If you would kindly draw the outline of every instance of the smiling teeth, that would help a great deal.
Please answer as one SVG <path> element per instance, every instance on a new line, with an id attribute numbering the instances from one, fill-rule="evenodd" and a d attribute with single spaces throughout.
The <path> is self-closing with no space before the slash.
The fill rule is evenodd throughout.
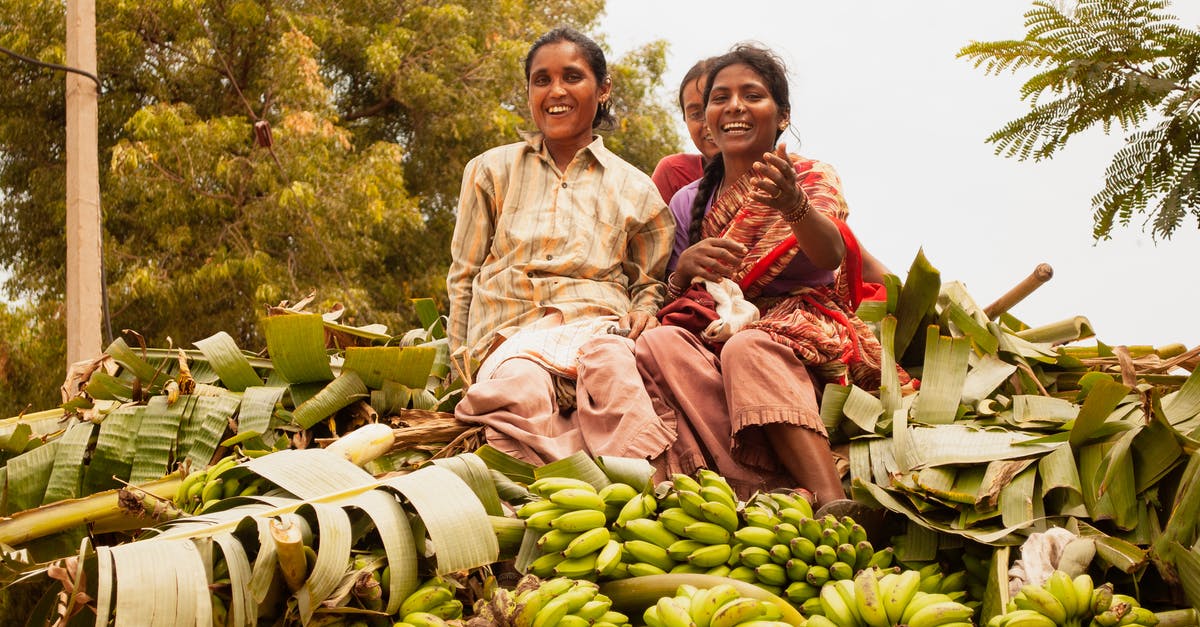
<path id="1" fill-rule="evenodd" d="M 565 112 L 570 110 L 570 107 L 563 105 L 557 105 L 548 108 L 547 111 L 552 114 Z"/>
<path id="2" fill-rule="evenodd" d="M 736 130 L 746 130 L 750 128 L 749 124 L 739 122 L 735 122 L 726 125 L 721 128 L 725 131 Z"/>

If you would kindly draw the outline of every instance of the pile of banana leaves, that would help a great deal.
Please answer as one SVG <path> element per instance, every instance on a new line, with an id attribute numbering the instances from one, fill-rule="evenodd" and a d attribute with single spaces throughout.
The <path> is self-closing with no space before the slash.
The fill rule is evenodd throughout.
<path id="1" fill-rule="evenodd" d="M 414 470 L 432 454 L 410 441 L 361 469 L 309 447 L 337 439 L 362 425 L 451 410 L 462 394 L 433 301 L 415 303 L 423 327 L 395 337 L 380 328 L 342 326 L 334 316 L 303 313 L 303 306 L 277 310 L 262 321 L 268 356 L 245 352 L 223 332 L 196 343 L 194 349 L 150 349 L 118 338 L 97 361 L 69 376 L 62 408 L 0 420 L 0 581 L 10 581 L 39 563 L 74 554 L 83 557 L 57 578 L 101 577 L 87 588 L 102 591 L 99 609 L 139 617 L 136 594 L 119 595 L 116 588 L 162 590 L 162 604 L 183 603 L 166 593 L 209 580 L 216 557 L 247 592 L 228 609 L 247 620 L 271 590 L 244 555 L 268 542 L 270 520 L 287 521 L 320 537 L 308 590 L 296 592 L 303 623 L 329 610 L 326 601 L 345 593 L 347 555 L 380 550 L 406 570 L 392 573 L 385 596 L 389 604 L 415 588 L 419 563 L 438 573 L 490 564 L 521 544 L 522 523 L 505 515 L 500 503 L 521 491 L 512 482 L 535 477 L 535 470 L 491 454 L 462 455 Z M 902 283 L 890 276 L 887 300 L 864 304 L 858 314 L 875 326 L 884 348 L 883 383 L 878 393 L 832 384 L 823 390 L 821 411 L 834 443 L 847 446 L 853 497 L 893 511 L 910 522 L 896 553 L 905 561 L 920 562 L 965 540 L 994 545 L 1018 545 L 1031 532 L 1058 525 L 1095 540 L 1100 560 L 1137 577 L 1152 563 L 1164 581 L 1179 584 L 1193 606 L 1200 607 L 1200 551 L 1195 550 L 1200 516 L 1200 375 L 1194 375 L 1200 351 L 1179 346 L 1067 346 L 1094 336 L 1084 317 L 1031 328 L 1008 314 L 989 318 L 959 283 L 946 283 L 921 254 Z M 204 469 L 231 453 L 260 457 L 245 464 L 276 488 L 267 495 L 226 498 L 199 520 L 144 503 L 176 498 L 184 474 Z M 98 533 L 158 527 L 156 541 L 92 546 Z M 435 451 L 462 439 L 464 425 L 436 439 Z M 605 473 L 644 475 L 646 467 L 604 469 Z M 166 584 L 159 563 L 181 564 Z M 143 506 L 129 501 L 130 486 L 136 486 Z M 916 380 L 902 386 L 899 368 Z"/>
<path id="2" fill-rule="evenodd" d="M 1093 335 L 1088 321 L 1080 317 L 1033 329 L 1007 314 L 991 321 L 959 283 L 941 284 L 938 272 L 918 255 L 903 286 L 890 285 L 889 301 L 866 304 L 859 315 L 876 323 L 884 349 L 884 381 L 877 396 L 854 386 L 827 386 L 822 399 L 822 416 L 834 439 L 847 438 L 853 497 L 880 505 L 910 521 L 906 559 L 930 559 L 939 545 L 969 540 L 996 545 L 1019 544 L 1031 532 L 1059 525 L 1096 540 L 1099 558 L 1127 573 L 1138 573 L 1153 560 L 1166 581 L 1180 582 L 1193 605 L 1200 606 L 1200 554 L 1192 550 L 1200 511 L 1195 487 L 1200 439 L 1200 374 L 1196 374 L 1197 352 L 1180 347 L 1064 346 Z M 919 380 L 902 388 L 896 363 Z"/>
<path id="3" fill-rule="evenodd" d="M 240 350 L 224 332 L 197 342 L 192 350 L 132 347 L 121 337 L 114 341 L 101 357 L 72 373 L 64 387 L 70 397 L 61 408 L 0 420 L 0 515 L 0 545 L 24 552 L 4 551 L 5 559 L 43 560 L 74 552 L 90 528 L 93 533 L 153 526 L 162 512 L 133 510 L 120 502 L 122 487 L 136 486 L 156 497 L 170 499 L 186 471 L 200 471 L 232 450 L 260 453 L 319 445 L 365 424 L 383 422 L 405 427 L 424 418 L 443 423 L 461 395 L 461 385 L 450 378 L 451 368 L 442 320 L 433 301 L 424 298 L 414 303 L 423 326 L 396 337 L 379 326 L 351 327 L 339 324 L 337 314 L 304 313 L 304 302 L 288 308 L 277 308 L 261 321 L 269 358 Z M 375 461 L 367 469 L 378 475 L 429 458 L 430 451 L 408 449 Z M 443 434 L 441 445 L 465 430 L 465 426 Z M 10 572 L 20 565 L 0 562 Z"/>

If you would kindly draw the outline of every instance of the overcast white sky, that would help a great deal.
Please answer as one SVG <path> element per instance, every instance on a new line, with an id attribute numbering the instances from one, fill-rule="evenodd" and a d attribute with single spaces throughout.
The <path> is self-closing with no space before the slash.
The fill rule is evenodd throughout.
<path id="1" fill-rule="evenodd" d="M 990 303 L 1044 261 L 1053 265 L 1056 277 L 1012 311 L 1030 325 L 1044 324 L 1076 315 L 1088 316 L 1101 340 L 1110 344 L 1200 343 L 1200 293 L 1194 288 L 1200 233 L 1194 221 L 1185 224 L 1171 240 L 1154 243 L 1137 220 L 1108 241 L 1092 242 L 1090 198 L 1101 188 L 1104 170 L 1123 141 L 1118 129 L 1109 137 L 1098 130 L 1077 138 L 1052 161 L 1035 163 L 996 156 L 983 138 L 1027 109 L 1017 90 L 1029 74 L 988 76 L 954 55 L 966 42 L 1024 37 L 1023 15 L 1032 2 L 1011 0 L 989 2 L 864 0 L 814 1 L 609 0 L 599 33 L 616 57 L 651 40 L 666 39 L 670 45 L 663 96 L 672 101 L 681 76 L 697 59 L 726 51 L 734 43 L 751 39 L 769 45 L 786 60 L 792 75 L 793 126 L 800 138 L 789 138 L 789 148 L 833 165 L 841 174 L 855 232 L 881 260 L 903 276 L 920 247 L 946 280 L 962 281 L 981 306 Z M 1171 10 L 1189 27 L 1200 23 L 1200 3 L 1175 3 Z"/>

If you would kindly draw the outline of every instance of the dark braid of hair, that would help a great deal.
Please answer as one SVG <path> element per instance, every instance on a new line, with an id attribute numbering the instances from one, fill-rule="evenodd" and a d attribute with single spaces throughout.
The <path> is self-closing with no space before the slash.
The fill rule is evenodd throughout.
<path id="1" fill-rule="evenodd" d="M 724 173 L 723 156 L 718 154 L 705 166 L 703 176 L 700 181 L 697 193 L 692 206 L 692 218 L 689 228 L 689 246 L 696 244 L 702 237 L 702 227 L 709 198 L 720 182 Z"/>

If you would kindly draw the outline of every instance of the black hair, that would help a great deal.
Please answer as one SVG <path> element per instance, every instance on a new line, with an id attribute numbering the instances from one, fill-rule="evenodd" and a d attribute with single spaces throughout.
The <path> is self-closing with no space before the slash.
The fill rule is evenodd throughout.
<path id="1" fill-rule="evenodd" d="M 603 51 L 595 41 L 582 33 L 570 27 L 558 27 L 547 32 L 538 38 L 528 51 L 524 64 L 524 73 L 528 85 L 533 57 L 540 48 L 548 44 L 566 41 L 575 45 L 580 51 L 596 78 L 598 85 L 602 85 L 609 77 L 606 60 Z M 611 97 L 607 100 L 599 103 L 592 125 L 593 128 L 612 128 L 615 124 L 615 118 L 611 112 Z"/>
<path id="2" fill-rule="evenodd" d="M 790 110 L 790 99 L 786 65 L 776 54 L 767 48 L 751 44 L 739 44 L 729 52 L 708 60 L 707 79 L 702 99 L 707 106 L 715 78 L 720 71 L 732 65 L 742 64 L 747 66 L 760 76 L 780 111 L 786 115 Z M 701 238 L 703 221 L 709 197 L 719 183 L 724 173 L 723 154 L 717 154 L 705 167 L 692 208 L 692 221 L 689 228 L 689 245 L 697 243 Z M 783 129 L 776 129 L 776 141 L 782 133 Z"/>
<path id="3" fill-rule="evenodd" d="M 681 82 L 678 93 L 678 101 L 681 111 L 685 108 L 683 103 L 684 92 L 689 84 L 698 83 L 702 76 L 706 75 L 710 64 L 714 58 L 706 58 L 695 63 L 687 72 L 684 76 Z"/>

